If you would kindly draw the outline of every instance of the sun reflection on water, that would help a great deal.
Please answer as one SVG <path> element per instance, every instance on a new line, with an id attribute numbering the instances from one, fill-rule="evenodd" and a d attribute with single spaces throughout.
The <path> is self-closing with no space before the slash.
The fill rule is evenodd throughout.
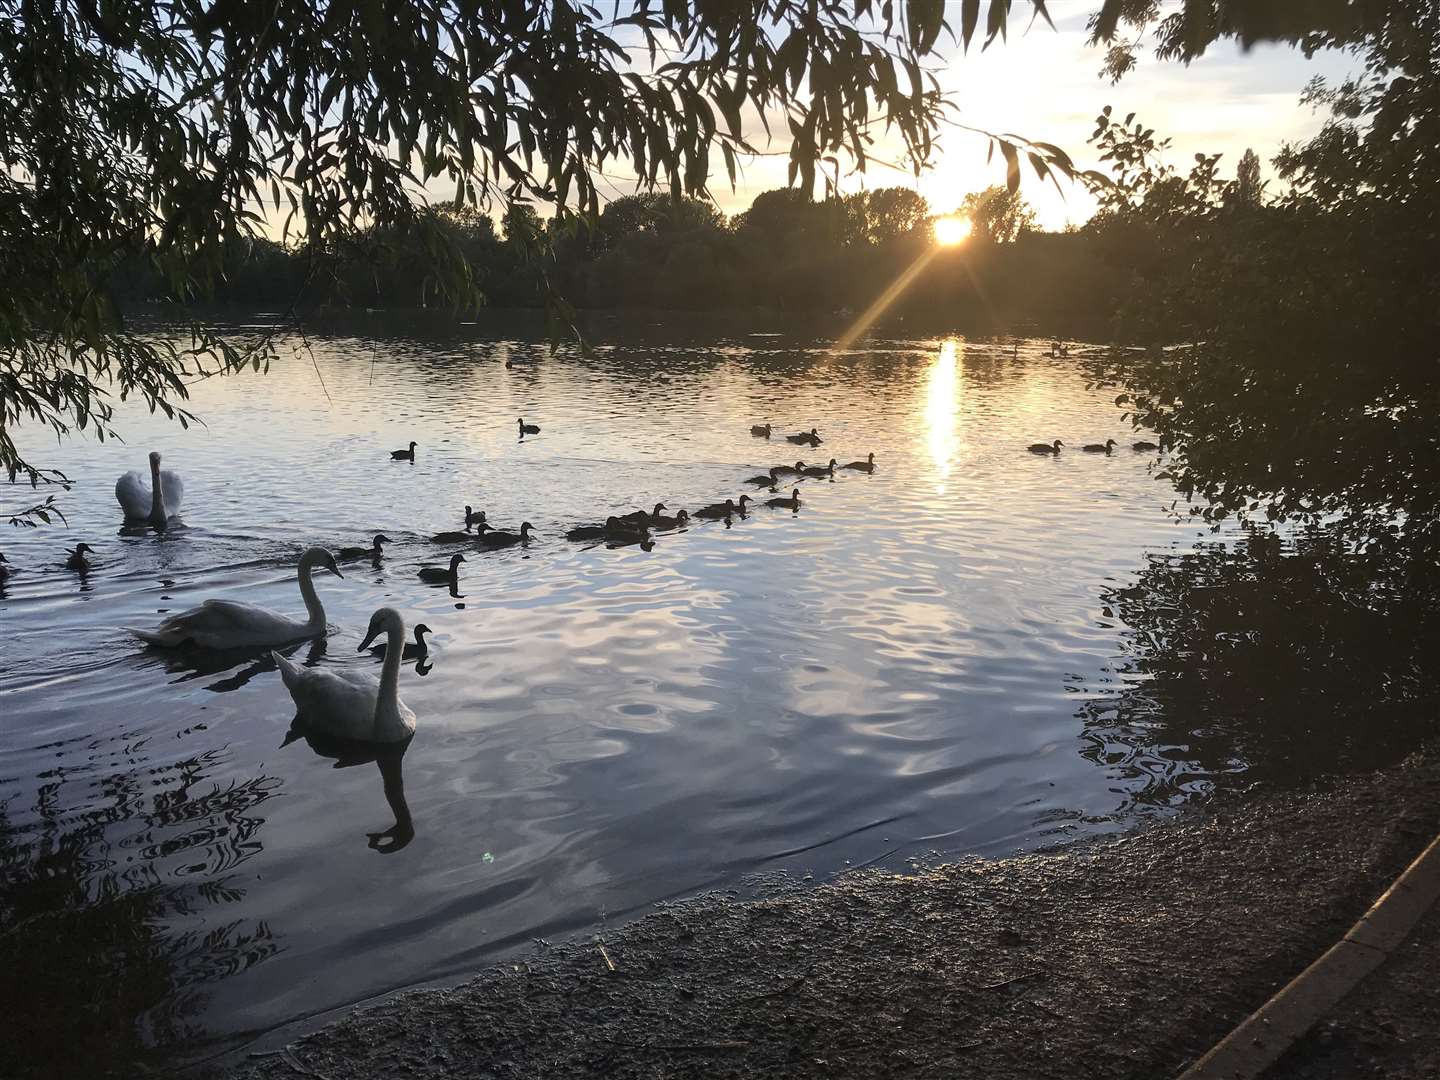
<path id="1" fill-rule="evenodd" d="M 925 395 L 925 414 L 928 447 L 934 464 L 937 479 L 936 492 L 942 495 L 960 446 L 959 427 L 959 393 L 964 361 L 963 346 L 956 338 L 946 338 L 927 376 Z"/>

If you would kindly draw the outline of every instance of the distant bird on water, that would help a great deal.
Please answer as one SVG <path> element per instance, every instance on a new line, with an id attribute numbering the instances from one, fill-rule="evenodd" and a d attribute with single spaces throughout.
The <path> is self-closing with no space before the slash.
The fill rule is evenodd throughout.
<path id="1" fill-rule="evenodd" d="M 83 573 L 91 569 L 92 565 L 86 557 L 87 553 L 91 553 L 94 549 L 84 543 L 79 543 L 68 555 L 65 565 L 67 569 L 79 571 Z"/>
<path id="2" fill-rule="evenodd" d="M 809 467 L 804 468 L 802 471 L 805 476 L 816 478 L 832 477 L 836 466 L 836 459 L 832 458 L 827 466 Z"/>
<path id="3" fill-rule="evenodd" d="M 1031 444 L 1028 448 L 1029 452 L 1037 454 L 1043 454 L 1058 455 L 1064 444 L 1061 440 L 1057 439 L 1050 443 L 1041 443 Z"/>
<path id="4" fill-rule="evenodd" d="M 466 561 L 463 554 L 457 553 L 452 556 L 448 568 L 433 566 L 422 566 L 418 572 L 418 577 L 423 581 L 433 583 L 455 583 L 458 579 L 458 568 L 459 564 Z"/>
<path id="5" fill-rule="evenodd" d="M 803 432 L 793 435 L 786 436 L 787 441 L 796 444 L 808 444 L 812 446 L 817 446 L 823 441 L 818 435 L 818 431 L 813 426 L 809 433 Z"/>
<path id="6" fill-rule="evenodd" d="M 656 502 L 652 512 L 637 511 L 618 516 L 621 521 L 639 524 L 645 524 L 661 517 L 661 512 L 667 508 L 663 502 Z"/>
<path id="7" fill-rule="evenodd" d="M 842 469 L 856 470 L 871 473 L 875 471 L 874 453 L 872 452 L 867 455 L 867 460 L 863 461 L 854 461 L 841 466 Z"/>
<path id="8" fill-rule="evenodd" d="M 1153 442 L 1141 440 L 1132 444 L 1132 450 L 1141 452 L 1154 451 L 1159 450 L 1159 445 Z"/>
<path id="9" fill-rule="evenodd" d="M 115 495 L 123 510 L 125 521 L 132 523 L 146 522 L 159 531 L 166 528 L 169 518 L 177 515 L 183 498 L 184 486 L 178 472 L 161 469 L 161 454 L 152 451 L 148 456 L 151 477 L 148 486 L 141 472 L 134 470 L 124 473 L 115 483 Z"/>
<path id="10" fill-rule="evenodd" d="M 337 553 L 337 557 L 342 560 L 351 560 L 369 557 L 377 559 L 383 556 L 382 544 L 391 542 L 388 537 L 378 533 L 374 536 L 372 546 L 368 547 L 350 546 L 340 548 Z"/>
<path id="11" fill-rule="evenodd" d="M 688 523 L 689 517 L 688 511 L 681 509 L 672 517 L 656 514 L 651 516 L 647 524 L 651 529 L 666 530 L 683 527 Z"/>
<path id="12" fill-rule="evenodd" d="M 475 525 L 484 525 L 486 521 L 486 511 L 474 511 L 471 506 L 467 504 L 464 508 L 464 523 L 467 529 Z"/>
<path id="13" fill-rule="evenodd" d="M 750 429 L 751 435 L 759 437 L 770 438 L 772 431 L 772 425 L 767 423 L 763 425 L 752 425 Z"/>
<path id="14" fill-rule="evenodd" d="M 539 425 L 530 424 L 526 424 L 522 418 L 518 418 L 519 432 L 522 437 L 528 434 L 539 434 L 541 429 Z"/>
<path id="15" fill-rule="evenodd" d="M 798 494 L 798 488 L 792 488 L 792 492 L 791 496 L 770 499 L 766 501 L 765 506 L 770 507 L 797 510 L 801 507 L 801 501 Z"/>
<path id="16" fill-rule="evenodd" d="M 528 544 L 533 526 L 527 521 L 522 523 L 518 534 L 497 530 L 484 531 L 478 536 L 479 541 L 483 546 L 493 548 L 508 547 L 523 543 Z"/>
<path id="17" fill-rule="evenodd" d="M 799 475 L 804 473 L 806 466 L 803 461 L 797 461 L 793 467 L 783 465 L 774 467 L 771 471 L 775 474 L 790 474 Z"/>
<path id="18" fill-rule="evenodd" d="M 779 470 L 773 467 L 768 474 L 761 474 L 748 478 L 743 482 L 751 485 L 767 487 L 773 487 L 777 484 Z"/>
<path id="19" fill-rule="evenodd" d="M 408 449 L 394 450 L 391 453 L 392 460 L 408 460 L 413 462 L 415 459 L 416 442 L 412 441 L 409 444 Z"/>
<path id="20" fill-rule="evenodd" d="M 1082 447 L 1083 452 L 1111 454 L 1114 448 L 1117 444 L 1113 438 L 1108 438 L 1104 444 L 1087 444 Z"/>
<path id="21" fill-rule="evenodd" d="M 693 517 L 715 519 L 728 517 L 737 513 L 744 517 L 746 511 L 745 505 L 749 500 L 748 495 L 741 495 L 738 504 L 733 500 L 727 498 L 724 503 L 711 504 L 696 511 Z"/>

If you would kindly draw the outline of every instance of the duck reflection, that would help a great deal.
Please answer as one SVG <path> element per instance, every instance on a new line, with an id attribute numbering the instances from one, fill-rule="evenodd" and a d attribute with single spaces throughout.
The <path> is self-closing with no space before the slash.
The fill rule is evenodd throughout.
<path id="1" fill-rule="evenodd" d="M 285 747 L 300 739 L 318 756 L 334 760 L 333 769 L 346 768 L 374 762 L 380 773 L 383 794 L 396 821 L 389 829 L 366 833 L 368 847 L 382 854 L 393 854 L 408 845 L 414 838 L 413 820 L 405 798 L 403 783 L 403 759 L 414 737 L 395 743 L 376 743 L 349 739 L 307 729 L 303 716 L 297 716 L 281 745 Z"/>

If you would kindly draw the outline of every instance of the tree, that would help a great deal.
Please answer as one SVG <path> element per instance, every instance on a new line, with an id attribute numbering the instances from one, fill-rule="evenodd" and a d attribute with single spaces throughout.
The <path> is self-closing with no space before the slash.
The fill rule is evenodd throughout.
<path id="1" fill-rule="evenodd" d="M 425 211 L 425 192 L 444 182 L 459 206 L 526 200 L 550 204 L 558 217 L 598 212 L 597 175 L 620 162 L 650 187 L 703 196 L 718 154 L 733 183 L 738 157 L 750 149 L 744 115 L 759 115 L 789 127 L 790 177 L 808 192 L 826 163 L 865 165 L 872 121 L 882 117 L 916 169 L 932 156 L 946 101 L 922 65 L 946 30 L 941 0 L 867 6 L 780 0 L 692 5 L 635 0 L 613 8 L 487 0 L 276 0 L 260 4 L 163 0 L 0 0 L 0 421 L 0 468 L 33 484 L 62 478 L 26 457 L 14 439 L 18 423 L 111 435 L 111 394 L 134 395 L 185 423 L 186 382 L 200 371 L 263 367 L 270 355 L 269 338 L 232 343 L 198 324 L 182 345 L 132 333 L 114 300 L 116 270 L 138 258 L 151 264 L 171 295 L 184 299 L 213 295 L 231 242 L 278 232 L 303 244 L 307 285 L 327 276 L 354 236 L 376 229 L 414 236 L 430 258 L 428 288 L 459 306 L 480 301 L 474 275 L 440 220 Z M 1029 146 L 1039 166 L 1069 171 L 1069 159 L 1053 147 Z M 986 40 L 1003 31 L 1009 4 L 992 0 Z M 970 43 L 978 25 L 967 15 L 959 37 Z M 1019 153 L 1013 140 L 1001 141 L 1008 158 Z"/>
<path id="2" fill-rule="evenodd" d="M 850 211 L 846 238 L 857 243 L 877 244 L 907 236 L 924 223 L 930 215 L 929 205 L 925 198 L 911 188 L 896 186 L 858 193 L 846 200 Z"/>
<path id="3" fill-rule="evenodd" d="M 1011 243 L 1024 233 L 1033 229 L 1036 217 L 1033 210 L 1019 192 L 992 185 L 982 191 L 968 194 L 956 213 L 970 219 L 974 236 L 990 243 Z"/>
<path id="4" fill-rule="evenodd" d="M 1247 148 L 1242 157 L 1237 168 L 1235 192 L 1235 202 L 1241 206 L 1260 206 L 1263 185 L 1261 180 L 1260 163 L 1259 159 L 1252 149 Z"/>

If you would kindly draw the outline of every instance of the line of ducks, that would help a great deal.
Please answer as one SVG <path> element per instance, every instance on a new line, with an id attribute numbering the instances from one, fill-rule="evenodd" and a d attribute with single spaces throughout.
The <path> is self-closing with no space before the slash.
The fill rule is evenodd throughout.
<path id="1" fill-rule="evenodd" d="M 1035 443 L 1029 445 L 1028 450 L 1032 453 L 1046 455 L 1058 455 L 1065 444 L 1056 438 L 1052 443 Z M 1112 455 L 1118 444 L 1113 438 L 1108 438 L 1104 443 L 1086 444 L 1079 448 L 1084 452 Z M 1132 451 L 1141 452 L 1151 452 L 1160 450 L 1158 443 L 1142 440 L 1131 444 Z"/>

